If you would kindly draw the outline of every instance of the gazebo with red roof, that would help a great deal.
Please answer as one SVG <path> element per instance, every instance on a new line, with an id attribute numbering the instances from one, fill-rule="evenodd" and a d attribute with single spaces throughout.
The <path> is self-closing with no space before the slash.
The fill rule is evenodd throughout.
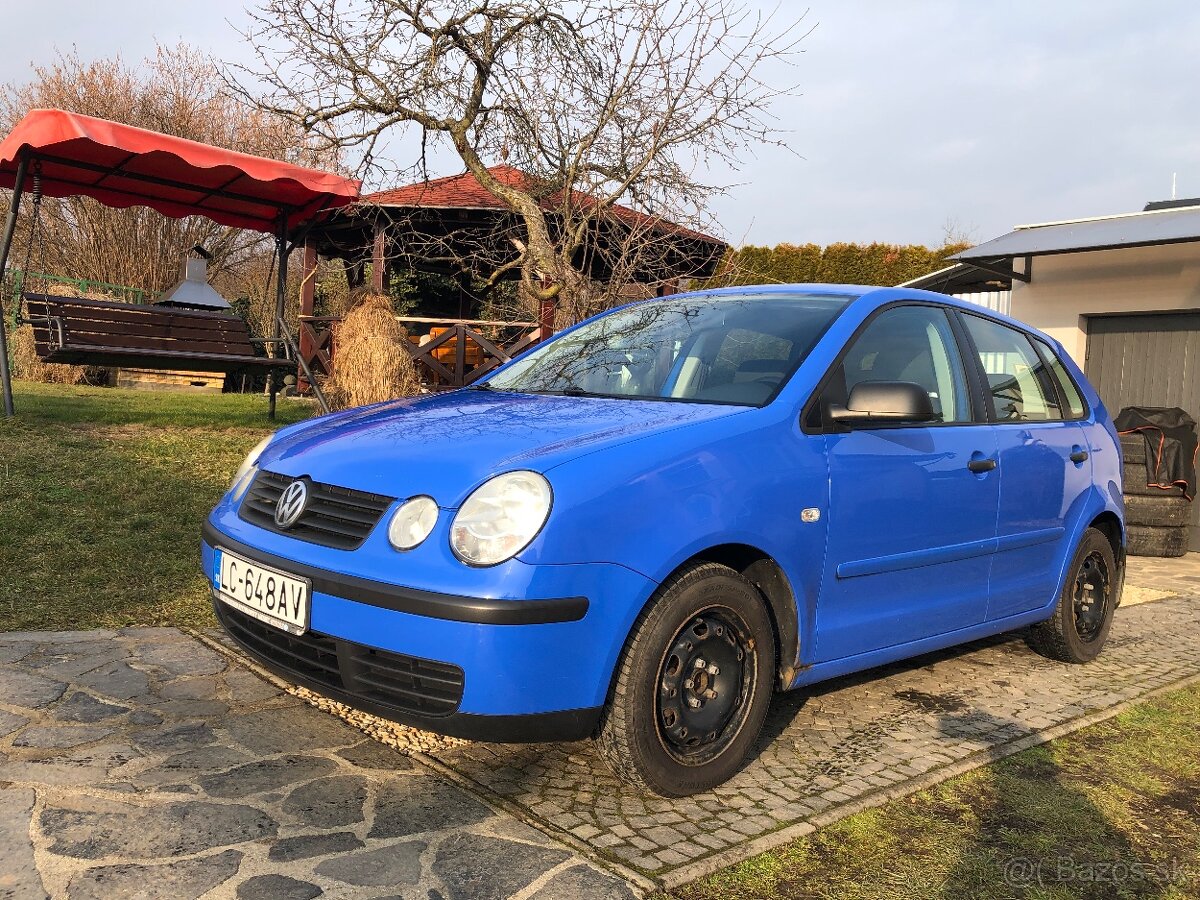
<path id="1" fill-rule="evenodd" d="M 315 265 L 316 255 L 345 260 L 352 288 L 366 279 L 366 264 L 371 263 L 374 288 L 382 292 L 389 267 L 397 265 L 416 271 L 454 273 L 460 261 L 472 261 L 482 276 L 518 257 L 512 238 L 519 232 L 517 216 L 470 172 L 365 195 L 358 203 L 337 212 L 310 232 L 306 265 Z M 712 277 L 728 246 L 719 239 L 618 204 L 593 224 L 587 247 L 576 263 L 593 280 L 609 282 L 612 273 L 606 250 L 618 251 L 622 240 L 654 241 L 655 257 L 633 271 L 630 280 L 662 293 L 672 293 L 680 279 Z M 487 170 L 500 182 L 527 190 L 539 189 L 535 178 L 509 165 L 496 165 Z M 542 204 L 554 229 L 563 193 L 546 187 Z M 577 191 L 570 199 L 579 207 L 597 201 Z M 311 297 L 302 299 L 303 313 L 311 313 Z M 505 277 L 517 279 L 519 272 L 512 269 Z"/>

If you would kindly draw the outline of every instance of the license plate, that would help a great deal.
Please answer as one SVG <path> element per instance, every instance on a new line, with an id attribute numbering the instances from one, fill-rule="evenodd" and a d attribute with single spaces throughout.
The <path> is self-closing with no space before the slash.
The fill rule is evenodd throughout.
<path id="1" fill-rule="evenodd" d="M 309 628 L 311 582 L 245 559 L 219 547 L 215 552 L 212 579 L 214 595 L 220 600 L 265 623 L 297 635 L 302 634 Z"/>

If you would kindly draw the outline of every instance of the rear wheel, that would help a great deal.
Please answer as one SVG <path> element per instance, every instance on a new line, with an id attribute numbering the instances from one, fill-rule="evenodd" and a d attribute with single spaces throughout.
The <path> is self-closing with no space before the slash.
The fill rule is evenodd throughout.
<path id="1" fill-rule="evenodd" d="M 775 664 L 774 635 L 768 613 L 755 587 L 734 570 L 712 562 L 690 565 L 667 581 L 636 625 L 619 664 L 613 692 L 602 721 L 597 746 L 617 777 L 664 796 L 684 796 L 714 787 L 736 774 L 759 732 L 770 701 Z"/>
<path id="2" fill-rule="evenodd" d="M 1088 528 L 1082 536 L 1063 587 L 1053 617 L 1045 622 L 1032 626 L 1027 633 L 1027 642 L 1032 649 L 1049 658 L 1065 662 L 1082 663 L 1090 661 L 1098 656 L 1109 634 L 1118 597 L 1119 580 L 1112 547 L 1107 537 L 1096 528 Z"/>

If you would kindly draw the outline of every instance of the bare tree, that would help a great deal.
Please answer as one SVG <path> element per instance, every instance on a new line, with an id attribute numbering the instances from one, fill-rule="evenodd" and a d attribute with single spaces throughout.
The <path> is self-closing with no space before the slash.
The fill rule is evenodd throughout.
<path id="1" fill-rule="evenodd" d="M 590 292 L 580 261 L 590 237 L 619 200 L 654 217 L 701 226 L 707 201 L 721 188 L 703 182 L 701 172 L 715 160 L 737 169 L 755 144 L 782 142 L 769 107 L 792 88 L 770 84 L 774 64 L 789 61 L 803 36 L 800 23 L 754 13 L 738 0 L 580 0 L 560 4 L 541 0 L 265 0 L 246 36 L 258 54 L 258 65 L 233 73 L 248 97 L 266 86 L 263 104 L 334 147 L 358 150 L 365 167 L 377 166 L 391 139 L 406 129 L 420 132 L 423 156 L 411 169 L 422 172 L 427 141 L 448 143 L 468 170 L 516 216 L 522 231 L 510 241 L 515 252 L 491 270 L 490 281 L 519 270 L 525 296 L 576 304 Z M 522 183 L 495 177 L 488 163 L 503 161 L 532 176 Z"/>

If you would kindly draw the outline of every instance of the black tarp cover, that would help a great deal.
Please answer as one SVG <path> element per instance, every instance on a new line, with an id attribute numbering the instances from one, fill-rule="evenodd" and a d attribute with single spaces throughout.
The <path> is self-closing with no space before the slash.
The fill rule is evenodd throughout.
<path id="1" fill-rule="evenodd" d="M 1146 441 L 1146 470 L 1147 484 L 1161 487 L 1166 490 L 1182 488 L 1185 497 L 1190 501 L 1196 494 L 1197 481 L 1196 470 L 1197 438 L 1194 420 L 1181 408 L 1125 407 L 1116 417 L 1114 424 L 1121 434 L 1140 433 Z"/>

